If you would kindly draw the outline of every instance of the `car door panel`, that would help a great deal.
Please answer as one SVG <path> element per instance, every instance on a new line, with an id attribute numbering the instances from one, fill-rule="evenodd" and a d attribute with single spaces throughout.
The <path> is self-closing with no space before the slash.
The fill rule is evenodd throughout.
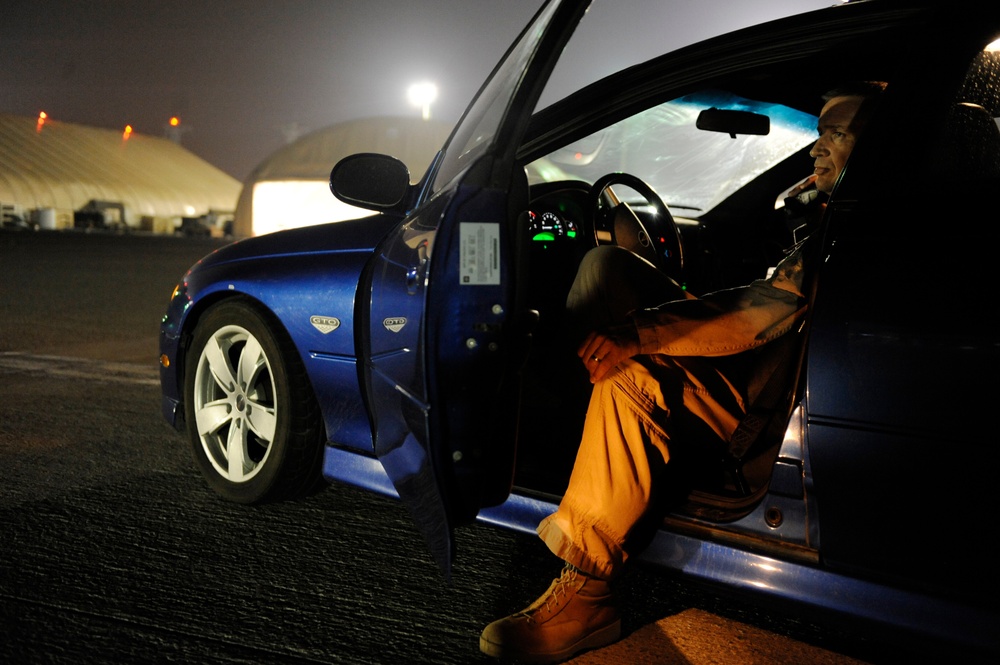
<path id="1" fill-rule="evenodd" d="M 432 421 L 437 442 L 451 461 L 454 489 L 460 499 L 453 515 L 456 524 L 470 521 L 482 506 L 499 504 L 509 493 L 513 475 L 513 447 L 517 432 L 518 375 L 527 353 L 529 326 L 516 292 L 519 285 L 514 239 L 521 216 L 508 212 L 510 191 L 472 188 L 456 197 L 456 210 L 443 225 L 430 285 L 428 345 L 436 360 L 428 369 L 435 415 Z M 517 202 L 515 208 L 526 209 L 526 199 Z"/>
<path id="2" fill-rule="evenodd" d="M 428 181 L 438 188 L 381 244 L 362 283 L 363 331 L 370 339 L 358 354 L 364 359 L 362 377 L 374 433 L 374 450 L 399 493 L 410 508 L 445 574 L 450 570 L 452 527 L 472 521 L 482 506 L 499 504 L 509 494 L 513 473 L 518 394 L 518 370 L 526 355 L 529 317 L 517 295 L 519 287 L 516 225 L 527 210 L 527 182 L 515 156 L 532 108 L 559 52 L 589 3 L 554 0 L 542 8 L 479 94 L 450 140 Z"/>

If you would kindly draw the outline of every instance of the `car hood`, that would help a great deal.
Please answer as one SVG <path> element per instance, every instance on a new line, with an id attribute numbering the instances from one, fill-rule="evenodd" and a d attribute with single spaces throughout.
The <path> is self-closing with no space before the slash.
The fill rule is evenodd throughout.
<path id="1" fill-rule="evenodd" d="M 202 258 L 191 270 L 229 263 L 276 257 L 323 253 L 371 252 L 390 229 L 400 222 L 401 217 L 390 215 L 375 215 L 358 219 L 287 230 L 244 239 L 223 247 Z"/>

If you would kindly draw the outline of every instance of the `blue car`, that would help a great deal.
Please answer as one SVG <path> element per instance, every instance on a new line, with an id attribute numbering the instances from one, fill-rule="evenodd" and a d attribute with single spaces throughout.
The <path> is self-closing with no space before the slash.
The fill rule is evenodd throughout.
<path id="1" fill-rule="evenodd" d="M 691 578 L 995 655 L 1000 649 L 993 499 L 1000 495 L 1000 436 L 989 415 L 1000 397 L 990 381 L 1000 375 L 1000 332 L 993 320 L 998 303 L 996 194 L 1000 187 L 1000 5 L 988 2 L 855 1 L 749 28 L 662 55 L 650 39 L 621 39 L 628 26 L 670 25 L 670 6 L 629 19 L 620 3 L 548 0 L 487 79 L 429 168 L 414 183 L 405 165 L 391 156 L 360 153 L 331 166 L 331 191 L 339 200 L 373 211 L 373 216 L 244 239 L 206 256 L 182 277 L 162 321 L 160 358 L 163 415 L 188 438 L 208 485 L 229 501 L 256 503 L 303 495 L 336 481 L 405 500 L 441 567 L 450 572 L 454 530 L 477 519 L 528 533 L 555 508 L 568 480 L 591 387 L 566 333 L 565 298 L 583 254 L 597 245 L 616 244 L 645 258 L 697 295 L 762 279 L 796 240 L 795 215 L 816 203 L 787 194 L 813 170 L 812 148 L 823 94 L 846 80 L 876 80 L 888 84 L 820 217 L 821 261 L 808 279 L 809 307 L 805 324 L 765 353 L 775 369 L 735 440 L 724 450 L 703 448 L 693 474 L 678 461 L 677 494 L 643 559 Z"/>

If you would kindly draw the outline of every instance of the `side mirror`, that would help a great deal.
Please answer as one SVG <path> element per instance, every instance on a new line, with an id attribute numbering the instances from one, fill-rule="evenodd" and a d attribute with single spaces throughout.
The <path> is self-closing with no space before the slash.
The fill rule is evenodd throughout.
<path id="1" fill-rule="evenodd" d="M 701 111 L 696 122 L 696 127 L 701 130 L 727 133 L 734 139 L 737 134 L 746 135 L 769 135 L 770 125 L 769 116 L 747 111 L 718 109 L 713 107 Z"/>
<path id="2" fill-rule="evenodd" d="M 330 174 L 330 188 L 336 198 L 351 205 L 378 211 L 391 210 L 404 201 L 410 187 L 409 172 L 406 166 L 398 159 L 385 155 L 370 153 L 360 153 L 343 158 L 335 165 Z"/>

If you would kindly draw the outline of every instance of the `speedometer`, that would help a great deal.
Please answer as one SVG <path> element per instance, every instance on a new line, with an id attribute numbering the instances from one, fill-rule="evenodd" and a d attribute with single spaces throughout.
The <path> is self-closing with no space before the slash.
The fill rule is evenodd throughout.
<path id="1" fill-rule="evenodd" d="M 543 242 L 556 240 L 557 238 L 568 237 L 572 238 L 576 236 L 577 230 L 576 224 L 570 221 L 565 220 L 555 213 L 550 211 L 546 211 L 539 214 L 532 214 L 531 219 L 531 236 L 534 241 Z"/>

